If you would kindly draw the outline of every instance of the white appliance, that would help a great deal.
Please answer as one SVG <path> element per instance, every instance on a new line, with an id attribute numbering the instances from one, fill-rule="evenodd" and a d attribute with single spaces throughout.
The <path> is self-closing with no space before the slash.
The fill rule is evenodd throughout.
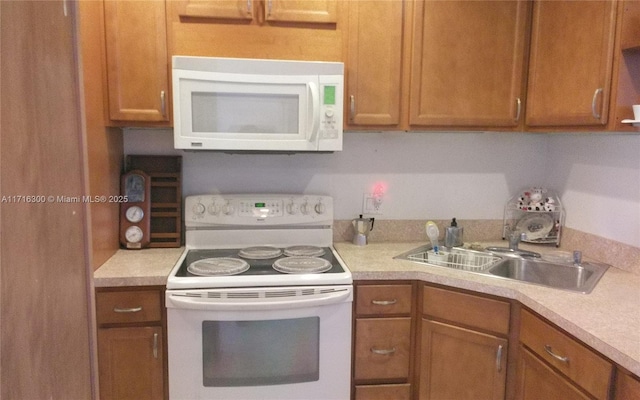
<path id="1" fill-rule="evenodd" d="M 168 276 L 166 296 L 169 376 L 169 396 L 171 400 L 193 399 L 297 399 L 346 400 L 350 398 L 352 288 L 352 276 L 332 246 L 333 202 L 332 197 L 311 195 L 243 194 L 239 195 L 206 195 L 190 196 L 185 199 L 186 249 Z"/>
<path id="2" fill-rule="evenodd" d="M 337 62 L 318 62 L 224 58 L 174 56 L 172 62 L 174 130 L 174 145 L 176 149 L 233 151 L 304 152 L 322 151 L 329 152 L 342 150 L 343 118 L 344 64 Z"/>

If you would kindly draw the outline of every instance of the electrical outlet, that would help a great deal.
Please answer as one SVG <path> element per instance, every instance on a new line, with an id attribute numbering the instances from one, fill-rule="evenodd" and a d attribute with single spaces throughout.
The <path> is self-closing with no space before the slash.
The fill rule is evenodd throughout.
<path id="1" fill-rule="evenodd" d="M 383 198 L 381 195 L 372 193 L 363 193 L 363 200 L 362 215 L 383 215 L 382 208 L 383 202 Z"/>

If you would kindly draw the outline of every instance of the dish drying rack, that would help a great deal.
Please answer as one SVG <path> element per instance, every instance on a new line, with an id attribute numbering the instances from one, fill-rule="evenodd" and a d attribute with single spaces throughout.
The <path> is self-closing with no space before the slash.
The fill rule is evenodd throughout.
<path id="1" fill-rule="evenodd" d="M 507 203 L 504 210 L 502 239 L 506 239 L 511 232 L 515 231 L 525 233 L 527 237 L 521 241 L 531 243 L 555 243 L 557 248 L 560 244 L 561 233 L 565 218 L 565 213 L 559 196 L 551 190 L 539 187 L 534 187 L 522 191 L 510 199 Z"/>
<path id="2" fill-rule="evenodd" d="M 453 248 L 450 250 L 439 250 L 437 254 L 432 249 L 406 256 L 408 260 L 455 269 L 476 272 L 481 272 L 490 268 L 495 262 L 500 260 L 500 257 L 489 254 L 465 249 Z"/>

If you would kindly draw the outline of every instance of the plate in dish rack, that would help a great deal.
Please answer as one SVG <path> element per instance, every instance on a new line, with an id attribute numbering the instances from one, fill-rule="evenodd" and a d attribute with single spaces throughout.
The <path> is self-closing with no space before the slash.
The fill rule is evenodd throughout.
<path id="1" fill-rule="evenodd" d="M 534 240 L 546 238 L 554 226 L 554 219 L 549 214 L 541 213 L 532 213 L 526 215 L 517 222 L 514 229 L 519 232 L 524 232 L 527 236 L 526 240 Z"/>
<path id="2" fill-rule="evenodd" d="M 188 272 L 194 275 L 201 276 L 215 276 L 234 275 L 242 273 L 249 269 L 249 264 L 245 261 L 237 258 L 220 257 L 216 258 L 208 258 L 192 262 L 187 268 Z"/>

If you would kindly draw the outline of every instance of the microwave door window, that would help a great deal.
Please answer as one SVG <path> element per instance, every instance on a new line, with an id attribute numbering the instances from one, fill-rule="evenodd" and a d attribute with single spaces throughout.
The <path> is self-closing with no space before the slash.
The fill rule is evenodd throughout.
<path id="1" fill-rule="evenodd" d="M 211 92 L 192 92 L 192 128 L 194 132 L 225 134 L 282 134 L 299 135 L 300 123 L 300 105 L 299 94 L 239 93 Z"/>

